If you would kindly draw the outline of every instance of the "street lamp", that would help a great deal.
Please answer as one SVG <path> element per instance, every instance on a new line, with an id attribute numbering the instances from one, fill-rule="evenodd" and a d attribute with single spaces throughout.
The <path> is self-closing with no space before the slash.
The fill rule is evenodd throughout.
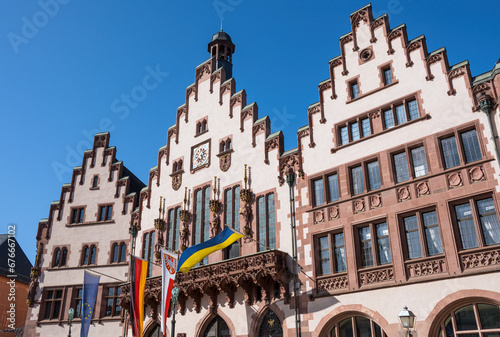
<path id="1" fill-rule="evenodd" d="M 69 310 L 68 320 L 69 326 L 69 330 L 68 337 L 71 337 L 71 330 L 72 322 L 74 315 L 74 310 L 75 309 L 71 308 Z"/>
<path id="2" fill-rule="evenodd" d="M 406 328 L 405 335 L 407 337 L 411 337 L 411 329 L 413 329 L 415 324 L 415 320 L 416 316 L 415 315 L 412 311 L 408 310 L 408 306 L 404 306 L 403 310 L 398 315 L 402 325 L 404 331 Z"/>
<path id="3" fill-rule="evenodd" d="M 170 305 L 172 312 L 172 327 L 171 336 L 173 337 L 175 334 L 175 327 L 176 319 L 175 321 L 176 306 L 178 299 L 179 292 L 179 288 L 177 287 L 173 287 L 171 296 L 171 300 Z"/>

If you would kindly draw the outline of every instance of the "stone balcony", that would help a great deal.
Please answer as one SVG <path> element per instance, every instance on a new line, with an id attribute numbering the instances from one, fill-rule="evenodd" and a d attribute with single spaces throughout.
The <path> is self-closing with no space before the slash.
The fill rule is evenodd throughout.
<path id="1" fill-rule="evenodd" d="M 209 298 L 209 310 L 216 310 L 218 303 L 218 298 L 224 291 L 226 304 L 232 308 L 236 291 L 240 288 L 244 291 L 244 297 L 246 305 L 251 305 L 257 301 L 264 301 L 269 302 L 275 298 L 282 298 L 288 304 L 290 300 L 290 280 L 292 275 L 289 267 L 288 254 L 277 250 L 271 250 L 222 261 L 194 268 L 186 274 L 182 273 L 177 274 L 175 284 L 179 289 L 179 299 L 178 303 L 181 314 L 185 314 L 187 298 L 193 298 L 193 309 L 198 313 L 201 308 L 201 299 L 206 294 Z M 161 276 L 147 278 L 145 290 L 145 301 L 154 311 L 161 301 Z M 121 305 L 128 309 L 130 302 L 130 284 L 123 284 Z"/>

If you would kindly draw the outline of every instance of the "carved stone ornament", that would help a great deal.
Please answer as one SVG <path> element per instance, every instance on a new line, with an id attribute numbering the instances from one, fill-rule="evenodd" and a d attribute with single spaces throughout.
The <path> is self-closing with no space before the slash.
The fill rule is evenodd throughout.
<path id="1" fill-rule="evenodd" d="M 370 206 L 372 209 L 375 208 L 381 207 L 382 203 L 381 195 L 377 194 L 369 197 L 370 202 Z"/>
<path id="2" fill-rule="evenodd" d="M 345 289 L 349 287 L 348 277 L 344 275 L 344 276 L 331 277 L 329 278 L 318 280 L 317 285 L 318 283 L 318 290 L 334 291 L 340 289 Z"/>
<path id="3" fill-rule="evenodd" d="M 356 28 L 359 27 L 360 22 L 363 21 L 366 23 L 368 23 L 368 12 L 365 8 L 364 10 L 361 10 L 355 13 L 351 16 L 351 23 L 353 28 L 356 27 Z"/>
<path id="4" fill-rule="evenodd" d="M 407 51 L 410 52 L 411 52 L 421 47 L 421 46 L 420 42 L 416 41 L 418 42 L 414 42 L 407 46 Z"/>
<path id="5" fill-rule="evenodd" d="M 478 167 L 474 167 L 469 170 L 469 175 L 471 182 L 476 182 L 480 181 L 485 180 L 484 172 L 482 168 L 483 167 L 476 166 Z"/>
<path id="6" fill-rule="evenodd" d="M 429 64 L 429 65 L 437 62 L 441 60 L 442 58 L 440 54 L 435 54 L 437 55 L 434 55 L 430 57 L 426 60 L 427 64 Z"/>
<path id="7" fill-rule="evenodd" d="M 357 199 L 359 200 L 355 200 L 353 203 L 354 212 L 357 213 L 363 212 L 365 209 L 365 204 L 363 199 Z"/>
<path id="8" fill-rule="evenodd" d="M 174 175 L 172 175 L 172 189 L 176 191 L 181 187 L 182 183 L 182 173 L 178 173 Z"/>
<path id="9" fill-rule="evenodd" d="M 376 283 L 384 282 L 394 280 L 394 271 L 392 267 L 388 268 L 386 268 L 379 270 L 372 271 L 362 272 L 359 273 L 360 284 L 362 285 L 366 285 Z"/>
<path id="10" fill-rule="evenodd" d="M 324 222 L 325 218 L 324 216 L 324 212 L 323 210 L 319 210 L 314 212 L 314 222 L 315 224 Z"/>
<path id="11" fill-rule="evenodd" d="M 462 265 L 464 269 L 471 269 L 479 267 L 483 267 L 492 265 L 496 265 L 500 264 L 500 249 L 494 249 L 492 250 L 467 254 L 461 256 Z"/>
<path id="12" fill-rule="evenodd" d="M 411 196 L 410 191 L 408 186 L 404 186 L 404 187 L 399 188 L 397 192 L 398 197 L 399 201 L 403 201 L 411 199 Z"/>
<path id="13" fill-rule="evenodd" d="M 422 262 L 413 263 L 408 265 L 408 273 L 410 277 L 417 277 L 430 275 L 439 274 L 443 273 L 447 271 L 445 260 L 440 258 L 434 260 Z"/>
<path id="14" fill-rule="evenodd" d="M 430 190 L 429 185 L 427 181 L 423 181 L 425 182 L 420 182 L 416 184 L 416 189 L 418 197 L 430 194 Z"/>
<path id="15" fill-rule="evenodd" d="M 231 164 L 231 152 L 229 152 L 219 157 L 219 164 L 221 171 L 225 172 L 230 168 Z"/>
<path id="16" fill-rule="evenodd" d="M 462 178 L 460 173 L 459 172 L 455 172 L 447 176 L 447 179 L 450 187 L 453 188 L 462 186 L 463 184 Z"/>
<path id="17" fill-rule="evenodd" d="M 339 207 L 337 206 L 333 206 L 328 209 L 329 211 L 329 220 L 339 219 Z"/>

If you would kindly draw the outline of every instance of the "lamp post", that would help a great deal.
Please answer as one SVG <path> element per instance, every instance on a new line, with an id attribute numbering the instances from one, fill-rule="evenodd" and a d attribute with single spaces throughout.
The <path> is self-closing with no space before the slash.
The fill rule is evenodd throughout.
<path id="1" fill-rule="evenodd" d="M 69 330 L 68 337 L 71 337 L 71 330 L 72 322 L 74 315 L 74 310 L 75 309 L 71 308 L 70 307 L 68 316 Z"/>
<path id="2" fill-rule="evenodd" d="M 301 336 L 300 316 L 298 311 L 297 284 L 297 250 L 296 229 L 294 209 L 294 192 L 293 187 L 295 180 L 295 176 L 294 171 L 290 169 L 286 176 L 286 181 L 289 187 L 290 203 L 290 215 L 292 238 L 292 244 L 293 266 L 293 286 L 294 296 L 295 318 L 296 336 L 299 337 Z"/>
<path id="3" fill-rule="evenodd" d="M 411 337 L 411 329 L 413 329 L 415 324 L 415 320 L 416 316 L 415 315 L 412 311 L 408 310 L 408 306 L 404 306 L 403 310 L 398 315 L 402 325 L 406 337 Z"/>
<path id="4" fill-rule="evenodd" d="M 176 319 L 175 321 L 176 306 L 178 299 L 179 292 L 179 288 L 177 287 L 173 287 L 171 297 L 170 305 L 172 312 L 172 322 L 171 337 L 174 337 L 175 335 L 175 327 Z"/>

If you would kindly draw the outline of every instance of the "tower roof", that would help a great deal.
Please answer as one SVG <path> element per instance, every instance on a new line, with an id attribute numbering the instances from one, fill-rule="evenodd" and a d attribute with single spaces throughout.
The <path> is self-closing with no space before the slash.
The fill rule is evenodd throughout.
<path id="1" fill-rule="evenodd" d="M 231 37 L 225 32 L 221 31 L 214 34 L 212 38 L 212 42 L 217 41 L 227 41 L 232 42 L 231 39 Z"/>

